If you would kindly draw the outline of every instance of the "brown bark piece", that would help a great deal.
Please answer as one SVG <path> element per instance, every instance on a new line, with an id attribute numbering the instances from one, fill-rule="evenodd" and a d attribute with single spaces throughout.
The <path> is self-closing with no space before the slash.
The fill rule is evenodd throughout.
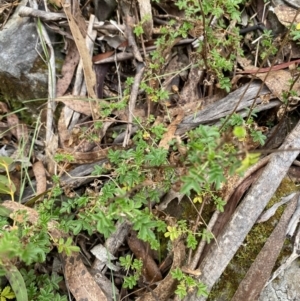
<path id="1" fill-rule="evenodd" d="M 253 301 L 258 300 L 260 294 L 265 284 L 268 280 L 284 242 L 286 237 L 286 232 L 290 219 L 294 212 L 297 204 L 297 200 L 299 196 L 298 193 L 289 204 L 283 214 L 280 220 L 252 265 L 248 271 L 245 277 L 240 284 L 234 296 L 231 301 Z"/>

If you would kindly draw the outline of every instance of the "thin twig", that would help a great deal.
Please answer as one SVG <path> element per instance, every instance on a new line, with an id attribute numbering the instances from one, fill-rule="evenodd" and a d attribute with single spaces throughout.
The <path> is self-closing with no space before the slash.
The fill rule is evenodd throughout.
<path id="1" fill-rule="evenodd" d="M 128 145 L 132 129 L 133 115 L 134 110 L 136 101 L 138 94 L 139 87 L 142 77 L 143 73 L 145 69 L 145 65 L 142 63 L 138 63 L 137 66 L 137 70 L 132 88 L 130 96 L 130 99 L 128 107 L 129 110 L 128 123 L 123 143 L 123 147 L 125 147 Z"/>

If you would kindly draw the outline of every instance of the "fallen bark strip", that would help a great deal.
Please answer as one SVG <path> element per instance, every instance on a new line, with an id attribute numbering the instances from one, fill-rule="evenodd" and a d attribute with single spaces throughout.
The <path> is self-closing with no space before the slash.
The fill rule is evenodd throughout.
<path id="1" fill-rule="evenodd" d="M 229 94 L 222 99 L 209 105 L 202 110 L 197 113 L 192 114 L 184 118 L 178 128 L 175 134 L 180 135 L 202 124 L 214 124 L 221 119 L 231 114 L 240 98 L 243 94 L 246 88 L 247 90 L 245 94 L 240 102 L 236 111 L 238 113 L 243 112 L 246 108 L 250 108 L 255 100 L 255 105 L 255 109 L 258 109 L 256 106 L 261 104 L 262 102 L 261 98 L 257 97 L 256 101 L 255 98 L 259 91 L 262 84 L 260 81 L 255 81 L 249 85 L 251 86 L 246 85 Z M 268 104 L 259 107 L 260 110 L 266 109 L 266 105 L 278 106 L 282 103 L 278 101 L 273 101 Z M 267 87 L 264 86 L 260 91 L 260 95 L 271 94 Z"/>
<path id="2" fill-rule="evenodd" d="M 240 283 L 238 288 L 234 296 L 230 301 L 254 301 L 258 300 L 260 294 L 271 274 L 273 268 L 281 250 L 285 240 L 286 236 L 286 232 L 288 225 L 290 219 L 296 209 L 297 201 L 299 197 L 299 192 L 288 205 L 281 217 L 279 222 L 268 239 L 248 271 L 245 277 Z"/>
<path id="3" fill-rule="evenodd" d="M 281 148 L 282 152 L 272 154 L 270 161 L 258 179 L 253 185 L 221 234 L 218 240 L 218 245 L 211 248 L 211 252 L 209 252 L 200 265 L 200 269 L 202 274 L 198 279 L 206 285 L 209 291 L 210 291 L 225 269 L 260 215 L 280 184 L 287 172 L 289 168 L 299 153 L 299 151 L 287 151 L 290 149 L 300 149 L 300 121 L 296 126 L 285 140 Z M 197 297 L 194 292 L 184 300 L 193 301 L 203 301 L 208 298 L 202 297 Z"/>

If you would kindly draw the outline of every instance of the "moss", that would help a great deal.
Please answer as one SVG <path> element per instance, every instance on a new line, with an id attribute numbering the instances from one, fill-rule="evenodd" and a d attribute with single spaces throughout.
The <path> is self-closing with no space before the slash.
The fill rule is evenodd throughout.
<path id="1" fill-rule="evenodd" d="M 238 287 L 239 284 L 246 274 L 248 270 L 278 222 L 286 206 L 280 206 L 277 210 L 274 216 L 264 223 L 254 225 L 252 229 L 246 237 L 244 242 L 241 246 L 228 266 L 223 273 L 218 283 L 213 288 L 209 296 L 208 300 L 211 301 L 230 300 L 233 296 Z M 275 194 L 268 203 L 267 208 L 269 208 L 281 200 L 281 198 L 300 189 L 290 180 L 285 177 Z M 283 258 L 291 254 L 291 245 L 287 239 L 277 261 L 275 268 L 279 267 L 279 263 Z"/>

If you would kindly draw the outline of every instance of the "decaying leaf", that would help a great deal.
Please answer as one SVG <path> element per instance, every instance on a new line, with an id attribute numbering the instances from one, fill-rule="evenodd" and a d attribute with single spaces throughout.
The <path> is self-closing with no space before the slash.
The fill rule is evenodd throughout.
<path id="1" fill-rule="evenodd" d="M 98 111 L 98 105 L 97 101 L 89 99 L 83 97 L 66 95 L 66 96 L 59 97 L 54 100 L 63 103 L 70 108 L 75 111 L 85 115 L 90 116 L 94 113 Z"/>
<path id="2" fill-rule="evenodd" d="M 300 21 L 300 14 L 297 15 L 295 19 L 295 15 L 297 14 L 297 10 L 289 6 L 283 5 L 278 5 L 275 9 L 274 7 L 274 12 L 276 15 L 278 19 L 284 26 L 289 27 L 292 23 L 293 21 L 297 23 L 299 23 Z"/>
<path id="3" fill-rule="evenodd" d="M 282 101 L 284 100 L 283 97 L 282 93 L 284 92 L 288 92 L 290 89 L 290 83 L 293 79 L 290 72 L 285 70 L 279 70 L 275 71 L 272 71 L 268 73 L 260 73 L 255 75 L 256 77 L 261 79 L 266 85 L 272 93 L 272 94 L 278 98 Z M 293 90 L 299 91 L 300 89 L 300 84 L 298 80 L 293 86 Z"/>
<path id="4" fill-rule="evenodd" d="M 93 255 L 101 262 L 102 262 L 104 266 L 107 265 L 111 270 L 115 271 L 119 271 L 119 267 L 118 267 L 112 263 L 112 260 L 116 260 L 117 258 L 107 250 L 107 248 L 100 244 L 99 244 L 95 246 L 90 250 Z"/>
<path id="5" fill-rule="evenodd" d="M 174 138 L 174 135 L 177 129 L 177 125 L 180 124 L 180 123 L 184 117 L 184 113 L 183 110 L 181 110 L 174 120 L 171 123 L 168 127 L 168 129 L 166 133 L 163 136 L 159 144 L 159 147 L 161 147 L 165 149 L 169 149 L 169 145 L 170 141 Z"/>
<path id="6" fill-rule="evenodd" d="M 39 194 L 40 194 L 46 191 L 47 187 L 46 172 L 43 163 L 40 161 L 38 161 L 34 163 L 32 167 L 36 179 L 37 185 L 37 189 L 36 193 Z"/>

